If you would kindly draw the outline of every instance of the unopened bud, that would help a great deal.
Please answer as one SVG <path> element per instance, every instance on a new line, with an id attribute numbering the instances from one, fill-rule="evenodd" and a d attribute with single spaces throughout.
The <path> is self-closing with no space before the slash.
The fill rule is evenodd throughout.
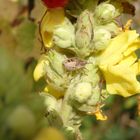
<path id="1" fill-rule="evenodd" d="M 55 45 L 56 45 L 61 48 L 67 48 L 73 46 L 74 43 L 75 45 L 75 31 L 74 27 L 70 21 L 68 20 L 70 19 L 65 18 L 64 22 L 61 24 L 56 26 L 54 30 L 53 40 Z"/>
<path id="2" fill-rule="evenodd" d="M 106 30 L 101 28 L 102 29 L 98 28 L 100 29 L 95 29 L 95 33 L 94 31 L 95 35 L 94 40 L 94 50 L 97 52 L 102 50 L 105 49 L 109 42 L 111 38 L 111 33 L 110 32 Z"/>
<path id="3" fill-rule="evenodd" d="M 105 24 L 111 21 L 116 17 L 120 14 L 119 13 L 115 7 L 111 4 L 105 3 L 101 3 L 95 10 L 95 15 L 94 15 L 98 23 L 103 24 Z"/>
<path id="4" fill-rule="evenodd" d="M 94 34 L 93 29 L 93 14 L 87 10 L 86 10 L 82 12 L 77 21 L 76 30 L 76 39 L 75 37 L 76 42 L 76 46 L 78 50 L 77 53 L 82 56 L 86 56 L 90 54 L 91 52 L 90 48 L 89 47 L 90 44 L 93 39 Z"/>
<path id="5" fill-rule="evenodd" d="M 83 83 L 78 83 L 75 88 L 75 92 L 72 94 L 72 98 L 77 101 L 77 102 L 82 103 L 86 102 L 89 97 L 90 97 L 92 92 L 92 88 L 91 84 L 86 82 L 81 82 Z"/>

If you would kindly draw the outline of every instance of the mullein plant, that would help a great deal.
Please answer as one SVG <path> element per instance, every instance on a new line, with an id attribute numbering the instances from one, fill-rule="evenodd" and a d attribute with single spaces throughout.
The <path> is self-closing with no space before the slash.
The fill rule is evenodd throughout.
<path id="1" fill-rule="evenodd" d="M 122 10 L 114 5 L 112 1 L 108 1 L 100 2 L 96 0 L 93 3 L 92 0 L 88 0 L 86 2 L 91 4 L 85 6 L 86 0 L 58 0 L 42 0 L 47 9 L 46 13 L 44 15 L 40 24 L 40 34 L 45 50 L 39 60 L 34 72 L 34 78 L 37 82 L 43 76 L 46 82 L 46 86 L 40 94 L 45 97 L 46 111 L 46 116 L 50 125 L 64 129 L 75 137 L 74 139 L 82 139 L 79 129 L 83 117 L 87 115 L 95 115 L 98 120 L 105 120 L 108 118 L 102 113 L 102 108 L 105 104 L 105 100 L 112 94 L 116 94 L 128 97 L 140 92 L 140 84 L 136 77 L 140 74 L 140 62 L 135 52 L 140 48 L 140 41 L 139 34 L 134 30 L 130 30 L 129 26 L 130 20 L 124 27 L 120 27 L 116 20 L 117 17 L 121 15 Z M 82 6 L 82 10 L 78 9 Z"/>

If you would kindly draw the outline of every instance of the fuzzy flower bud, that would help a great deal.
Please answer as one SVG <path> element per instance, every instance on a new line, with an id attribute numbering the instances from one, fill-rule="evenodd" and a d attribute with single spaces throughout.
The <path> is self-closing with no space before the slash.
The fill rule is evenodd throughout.
<path id="1" fill-rule="evenodd" d="M 100 96 L 101 98 L 100 93 L 100 89 L 98 85 L 95 85 L 97 86 L 93 89 L 95 90 L 92 90 L 92 95 L 88 101 L 87 100 L 87 104 L 92 106 L 93 105 L 98 105 L 96 104 L 100 102 Z"/>
<path id="2" fill-rule="evenodd" d="M 93 25 L 92 21 L 93 23 L 92 13 L 88 12 L 90 11 L 85 10 L 79 17 L 77 21 L 76 32 L 76 44 L 78 48 L 82 48 L 83 46 L 86 47 L 89 45 L 91 40 L 92 40 L 93 36 Z"/>
<path id="3" fill-rule="evenodd" d="M 115 7 L 111 4 L 105 3 L 101 3 L 95 10 L 95 15 L 94 15 L 96 19 L 98 24 L 100 23 L 101 24 L 105 24 L 111 21 L 116 17 L 120 14 L 119 13 Z"/>
<path id="4" fill-rule="evenodd" d="M 93 17 L 92 13 L 87 10 L 86 10 L 82 12 L 77 21 L 76 30 L 76 39 L 75 37 L 76 42 L 76 46 L 78 50 L 77 49 L 77 54 L 81 56 L 88 56 L 91 52 L 90 48 L 89 47 L 90 44 L 93 39 L 94 34 L 93 29 Z"/>
<path id="5" fill-rule="evenodd" d="M 94 40 L 93 47 L 94 45 L 94 49 L 97 53 L 97 51 L 101 51 L 101 50 L 105 49 L 109 42 L 111 38 L 111 33 L 110 32 L 106 30 L 101 28 L 97 28 L 97 30 L 96 28 L 94 32 L 95 34 Z"/>
<path id="6" fill-rule="evenodd" d="M 72 44 L 75 44 L 75 31 L 74 27 L 70 21 L 68 20 L 70 19 L 65 18 L 64 22 L 61 24 L 56 26 L 54 30 L 53 40 L 55 45 L 56 45 L 61 48 L 68 48 L 74 45 Z"/>
<path id="7" fill-rule="evenodd" d="M 82 83 L 78 83 L 75 88 L 75 92 L 73 93 L 72 97 L 80 103 L 83 103 L 87 101 L 87 100 L 91 95 L 92 91 L 92 87 L 90 83 L 86 82 L 80 82 Z"/>
<path id="8" fill-rule="evenodd" d="M 114 22 L 110 22 L 110 23 L 102 25 L 96 26 L 96 30 L 99 29 L 104 29 L 111 33 L 112 38 L 113 37 L 117 35 L 120 31 L 120 29 L 116 23 Z"/>
<path id="9" fill-rule="evenodd" d="M 57 109 L 57 101 L 54 97 L 49 94 L 43 93 L 40 94 L 43 95 L 45 98 L 45 106 L 48 108 L 46 108 L 48 112 L 53 111 Z"/>

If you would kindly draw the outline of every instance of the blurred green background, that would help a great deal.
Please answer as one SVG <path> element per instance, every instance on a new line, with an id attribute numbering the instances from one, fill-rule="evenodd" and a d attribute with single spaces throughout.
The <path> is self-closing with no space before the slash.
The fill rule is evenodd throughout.
<path id="1" fill-rule="evenodd" d="M 46 8 L 41 4 L 40 0 L 35 0 L 35 4 L 32 0 L 0 0 L 0 140 L 59 140 L 59 139 L 63 140 L 63 138 L 58 136 L 63 134 L 53 130 L 45 130 L 49 127 L 45 118 L 45 109 L 43 97 L 39 96 L 39 92 L 43 89 L 45 83 L 43 79 L 36 83 L 33 79 L 33 71 L 37 62 L 37 60 L 41 54 L 41 44 L 38 39 L 38 23 L 42 16 Z M 108 117 L 108 121 L 96 121 L 95 117 L 85 117 L 81 129 L 85 140 L 140 140 L 140 112 L 138 116 L 138 112 L 140 111 L 140 98 L 138 95 L 125 99 L 118 96 L 112 96 L 108 99 L 104 108 L 104 112 Z M 136 16 L 132 19 L 134 19 L 133 29 L 134 27 L 140 34 L 140 0 L 133 3 L 136 7 Z M 56 137 L 46 136 L 48 132 L 51 135 L 51 131 Z M 129 16 L 124 16 L 126 17 L 125 21 L 122 17 L 122 22 L 125 22 Z"/>

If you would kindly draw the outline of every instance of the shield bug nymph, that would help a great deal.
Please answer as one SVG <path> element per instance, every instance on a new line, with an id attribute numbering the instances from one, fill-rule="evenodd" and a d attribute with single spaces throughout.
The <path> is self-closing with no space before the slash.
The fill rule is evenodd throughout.
<path id="1" fill-rule="evenodd" d="M 71 57 L 73 58 L 69 58 L 65 60 L 64 60 L 63 64 L 66 70 L 71 71 L 75 71 L 85 67 L 85 65 L 88 63 L 84 60 L 82 60 L 76 57 Z"/>

